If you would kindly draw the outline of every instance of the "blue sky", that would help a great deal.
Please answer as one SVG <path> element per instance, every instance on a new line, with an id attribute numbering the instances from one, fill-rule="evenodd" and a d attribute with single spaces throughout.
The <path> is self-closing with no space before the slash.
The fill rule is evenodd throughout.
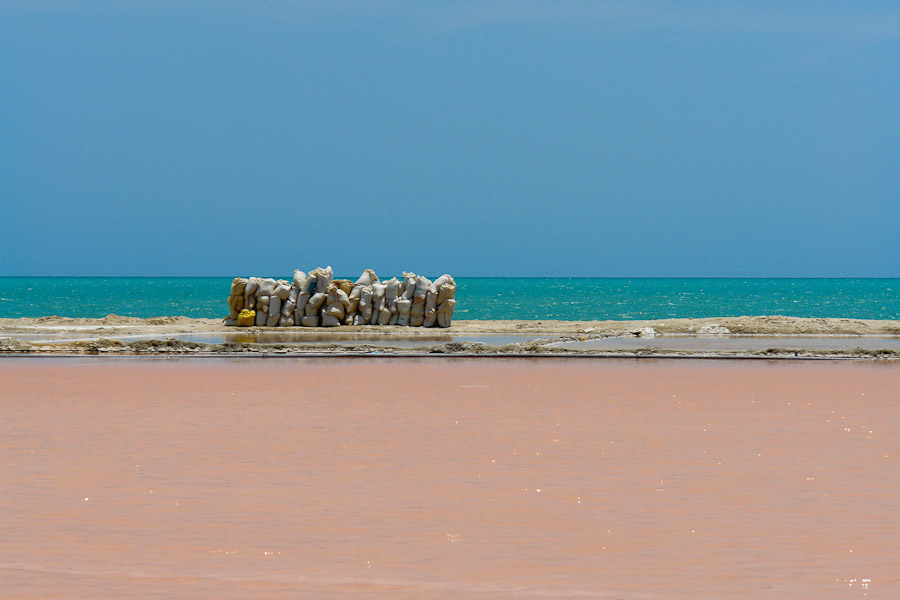
<path id="1" fill-rule="evenodd" d="M 246 0 L 233 2 L 0 0 L 0 200 L 4 217 L 0 275 L 221 275 L 278 273 L 330 263 L 342 274 L 368 267 L 390 274 L 402 269 L 467 276 L 900 276 L 900 7 L 894 2 L 588 2 L 584 1 L 452 2 Z"/>

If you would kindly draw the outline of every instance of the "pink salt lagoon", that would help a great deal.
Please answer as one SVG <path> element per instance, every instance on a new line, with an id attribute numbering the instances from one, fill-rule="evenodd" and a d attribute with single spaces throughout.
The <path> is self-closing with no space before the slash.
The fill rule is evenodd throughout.
<path id="1" fill-rule="evenodd" d="M 863 362 L 457 359 L 113 360 L 0 358 L 0 424 L 0 598 L 217 598 L 614 598 L 618 599 L 899 598 L 900 584 L 900 364 Z"/>

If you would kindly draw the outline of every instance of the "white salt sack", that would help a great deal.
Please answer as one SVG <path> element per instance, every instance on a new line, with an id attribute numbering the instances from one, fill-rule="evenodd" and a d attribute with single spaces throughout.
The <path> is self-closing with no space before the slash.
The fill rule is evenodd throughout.
<path id="1" fill-rule="evenodd" d="M 364 286 L 361 285 L 354 285 L 348 297 L 349 302 L 348 311 L 354 313 L 357 311 L 361 292 Z"/>
<path id="2" fill-rule="evenodd" d="M 363 287 L 370 286 L 374 283 L 378 282 L 379 278 L 372 269 L 366 269 L 358 279 L 354 285 L 358 285 Z"/>
<path id="3" fill-rule="evenodd" d="M 403 272 L 404 282 L 404 289 L 401 297 L 407 300 L 411 300 L 414 294 L 416 288 L 416 284 L 417 278 L 416 274 L 411 272 Z"/>
<path id="4" fill-rule="evenodd" d="M 447 283 L 451 283 L 455 285 L 455 283 L 452 278 L 449 274 L 444 274 L 438 278 L 429 286 L 431 291 L 437 293 L 441 285 Z"/>
<path id="5" fill-rule="evenodd" d="M 299 290 L 303 290 L 305 286 L 307 277 L 305 272 L 298 269 L 293 271 L 292 285 Z"/>
<path id="6" fill-rule="evenodd" d="M 385 290 L 384 294 L 385 300 L 385 305 L 392 313 L 396 312 L 396 308 L 395 303 L 399 296 L 399 291 L 400 283 L 397 278 L 393 278 L 385 282 Z"/>
<path id="7" fill-rule="evenodd" d="M 289 299 L 286 301 L 284 301 L 281 311 L 281 315 L 284 317 L 290 317 L 292 320 L 296 308 L 296 304 Z"/>
<path id="8" fill-rule="evenodd" d="M 326 299 L 326 294 L 317 292 L 310 297 L 305 307 L 305 316 L 313 316 L 318 315 L 320 309 L 323 305 Z"/>
<path id="9" fill-rule="evenodd" d="M 364 286 L 361 291 L 358 307 L 358 313 L 361 317 L 361 323 L 353 322 L 356 324 L 368 324 L 371 319 L 373 311 L 372 303 L 373 291 L 371 286 Z"/>
<path id="10" fill-rule="evenodd" d="M 322 317 L 322 321 L 321 325 L 324 327 L 337 327 L 341 325 L 341 320 L 334 316 L 327 314 Z"/>
<path id="11" fill-rule="evenodd" d="M 426 295 L 425 304 L 425 310 L 426 314 L 430 311 L 435 310 L 437 305 L 437 292 L 429 290 Z"/>
<path id="12" fill-rule="evenodd" d="M 322 293 L 326 293 L 330 284 L 332 283 L 333 277 L 333 272 L 331 266 L 329 266 L 324 269 L 321 268 L 317 269 L 318 273 L 317 274 L 316 291 Z"/>
<path id="13" fill-rule="evenodd" d="M 272 295 L 277 297 L 281 299 L 282 301 L 288 299 L 290 294 L 291 286 L 288 282 L 283 280 L 279 280 L 274 290 Z"/>
<path id="14" fill-rule="evenodd" d="M 305 287 L 301 289 L 301 293 L 305 293 L 311 295 L 315 293 L 317 288 L 317 275 L 318 269 L 308 272 L 306 280 Z"/>
<path id="15" fill-rule="evenodd" d="M 255 293 L 258 298 L 262 296 L 271 296 L 274 292 L 278 284 L 274 279 L 270 278 L 266 278 L 259 281 L 259 286 Z"/>
<path id="16" fill-rule="evenodd" d="M 266 327 L 273 327 L 277 326 L 281 316 L 282 299 L 277 296 L 270 296 L 267 314 Z"/>
<path id="17" fill-rule="evenodd" d="M 418 298 L 422 298 L 424 300 L 432 282 L 428 279 L 423 276 L 419 276 L 416 281 L 414 292 L 414 297 Z"/>
<path id="18" fill-rule="evenodd" d="M 450 327 L 455 306 L 456 300 L 451 298 L 446 300 L 437 307 L 437 323 L 439 327 L 445 328 Z"/>
<path id="19" fill-rule="evenodd" d="M 372 302 L 372 307 L 373 309 L 372 316 L 369 322 L 373 325 L 378 324 L 378 319 L 379 321 L 381 311 L 385 308 L 384 298 L 385 290 L 385 285 L 380 283 L 376 283 L 371 286 L 373 291 Z"/>
<path id="20" fill-rule="evenodd" d="M 255 322 L 256 326 L 263 326 L 266 324 L 266 320 L 268 316 L 268 309 L 270 301 L 270 296 L 258 296 L 257 299 L 256 315 Z"/>
<path id="21" fill-rule="evenodd" d="M 397 325 L 402 326 L 408 326 L 409 324 L 410 310 L 412 305 L 412 301 L 408 299 L 402 298 L 397 301 L 398 315 Z"/>
<path id="22" fill-rule="evenodd" d="M 294 320 L 296 325 L 300 325 L 302 317 L 305 316 L 305 308 L 311 295 L 304 293 L 299 293 L 297 300 L 297 304 L 295 308 L 294 315 Z"/>
<path id="23" fill-rule="evenodd" d="M 253 310 L 256 306 L 256 293 L 259 283 L 259 278 L 255 277 L 250 277 L 247 286 L 245 287 L 244 294 L 245 300 L 244 305 L 246 309 Z"/>

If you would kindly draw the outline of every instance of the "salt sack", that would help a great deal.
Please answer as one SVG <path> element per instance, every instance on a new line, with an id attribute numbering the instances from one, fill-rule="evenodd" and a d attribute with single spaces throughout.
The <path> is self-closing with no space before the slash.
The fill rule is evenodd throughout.
<path id="1" fill-rule="evenodd" d="M 295 324 L 300 326 L 302 317 L 305 316 L 305 308 L 311 296 L 306 292 L 298 294 L 297 303 L 295 309 L 294 316 Z"/>
<path id="2" fill-rule="evenodd" d="M 253 326 L 255 323 L 256 314 L 254 310 L 245 309 L 242 310 L 237 319 L 236 325 L 239 327 L 246 327 Z"/>
<path id="3" fill-rule="evenodd" d="M 425 303 L 429 287 L 432 282 L 423 276 L 418 276 L 414 288 L 409 321 L 409 325 L 414 327 L 423 326 L 425 318 Z"/>
<path id="4" fill-rule="evenodd" d="M 306 273 L 296 268 L 293 273 L 292 282 L 292 286 L 299 290 L 304 290 L 306 283 L 307 276 Z"/>
<path id="5" fill-rule="evenodd" d="M 419 276 L 416 281 L 414 289 L 414 298 L 420 298 L 424 300 L 429 289 L 432 283 L 430 280 L 423 276 Z"/>
<path id="6" fill-rule="evenodd" d="M 410 311 L 412 302 L 412 300 L 402 298 L 397 301 L 398 312 L 397 325 L 402 326 L 409 326 Z"/>
<path id="7" fill-rule="evenodd" d="M 245 296 L 250 295 L 255 295 L 255 293 L 258 288 L 260 278 L 256 277 L 250 277 L 245 287 L 244 292 Z"/>
<path id="8" fill-rule="evenodd" d="M 425 304 L 425 312 L 428 313 L 428 312 L 436 309 L 437 305 L 437 292 L 429 290 L 426 295 Z"/>
<path id="9" fill-rule="evenodd" d="M 444 274 L 438 278 L 429 286 L 432 291 L 437 292 L 441 285 L 448 283 L 452 283 L 455 285 L 453 278 L 448 274 Z"/>
<path id="10" fill-rule="evenodd" d="M 333 270 L 331 266 L 327 266 L 324 270 L 325 276 L 324 281 L 322 277 L 317 279 L 317 289 L 319 292 L 326 293 L 328 288 L 333 282 Z"/>
<path id="11" fill-rule="evenodd" d="M 357 313 L 358 307 L 361 292 L 364 286 L 358 285 L 354 285 L 348 297 L 349 302 L 348 311 L 350 313 Z"/>
<path id="12" fill-rule="evenodd" d="M 280 297 L 272 295 L 274 296 L 269 297 L 269 303 L 267 312 L 268 316 L 279 315 L 281 311 L 282 305 L 282 301 Z"/>
<path id="13" fill-rule="evenodd" d="M 305 316 L 318 316 L 320 309 L 326 301 L 326 294 L 317 292 L 310 297 L 305 306 Z"/>
<path id="14" fill-rule="evenodd" d="M 303 316 L 301 320 L 301 325 L 305 327 L 317 327 L 319 323 L 319 319 L 318 314 L 314 316 Z"/>
<path id="15" fill-rule="evenodd" d="M 262 296 L 271 296 L 274 292 L 279 282 L 271 278 L 265 278 L 259 280 L 259 286 L 255 293 L 258 298 Z"/>
<path id="16" fill-rule="evenodd" d="M 376 283 L 371 286 L 373 291 L 372 300 L 372 315 L 369 323 L 373 325 L 378 324 L 381 313 L 385 308 L 385 285 L 380 283 Z"/>
<path id="17" fill-rule="evenodd" d="M 436 324 L 437 316 L 436 306 L 437 304 L 437 292 L 430 289 L 429 290 L 426 295 L 424 309 L 425 307 L 425 317 L 423 323 L 423 327 L 432 327 Z"/>
<path id="18" fill-rule="evenodd" d="M 370 286 L 374 283 L 379 282 L 379 279 L 375 272 L 371 269 L 366 269 L 358 279 L 354 285 L 358 285 L 363 287 Z"/>
<path id="19" fill-rule="evenodd" d="M 328 288 L 328 293 L 325 302 L 325 313 L 322 319 L 322 327 L 336 327 L 343 324 L 347 308 L 350 304 L 350 300 L 345 292 L 333 282 Z"/>
<path id="20" fill-rule="evenodd" d="M 228 303 L 230 311 L 229 319 L 235 321 L 245 306 L 244 293 L 248 280 L 240 277 L 232 279 L 231 292 L 228 299 Z"/>
<path id="21" fill-rule="evenodd" d="M 349 300 L 345 292 L 332 284 L 326 297 L 325 308 L 325 315 L 333 317 L 342 322 L 347 308 L 349 305 Z"/>
<path id="22" fill-rule="evenodd" d="M 281 314 L 282 301 L 280 297 L 272 295 L 269 299 L 269 304 L 267 312 L 266 327 L 273 327 L 277 326 L 280 319 Z"/>
<path id="23" fill-rule="evenodd" d="M 346 325 L 352 325 L 354 322 L 357 314 L 359 301 L 359 296 L 361 292 L 361 286 L 353 286 L 353 287 L 348 295 L 348 304 L 345 311 L 345 316 L 343 322 Z"/>
<path id="24" fill-rule="evenodd" d="M 451 298 L 438 305 L 437 312 L 437 323 L 439 327 L 446 328 L 451 326 L 452 317 L 456 302 L 456 300 Z"/>
<path id="25" fill-rule="evenodd" d="M 425 317 L 424 304 L 424 300 L 418 300 L 414 298 L 411 306 L 409 320 L 409 326 L 414 327 L 423 326 Z"/>
<path id="26" fill-rule="evenodd" d="M 296 307 L 295 303 L 289 300 L 284 302 L 281 312 L 281 319 L 279 322 L 279 326 L 287 327 L 295 325 L 294 318 Z"/>
<path id="27" fill-rule="evenodd" d="M 244 291 L 245 303 L 244 301 L 245 308 L 254 309 L 256 305 L 256 292 L 258 288 L 259 278 L 255 277 L 250 277 Z"/>
<path id="28" fill-rule="evenodd" d="M 456 288 L 455 284 L 444 283 L 438 291 L 436 302 L 439 307 L 442 304 L 447 300 L 455 298 L 455 294 Z"/>
<path id="29" fill-rule="evenodd" d="M 321 326 L 326 327 L 336 327 L 341 325 L 341 321 L 337 317 L 327 314 L 325 314 L 322 318 Z"/>
<path id="30" fill-rule="evenodd" d="M 385 303 L 387 308 L 391 309 L 394 305 L 399 296 L 400 281 L 396 278 L 393 278 L 384 283 L 385 287 Z"/>
<path id="31" fill-rule="evenodd" d="M 456 284 L 452 277 L 448 275 L 444 275 L 433 283 L 430 289 L 434 289 L 437 293 L 437 297 L 436 301 L 438 306 L 447 300 L 455 298 Z"/>
<path id="32" fill-rule="evenodd" d="M 309 274 L 308 278 L 315 274 L 315 282 L 316 286 L 315 291 L 319 293 L 326 293 L 329 285 L 332 283 L 333 277 L 333 273 L 332 269 L 329 265 L 328 267 L 315 269 Z M 307 291 L 312 292 L 309 281 L 307 281 Z"/>
<path id="33" fill-rule="evenodd" d="M 307 276 L 304 288 L 301 288 L 301 293 L 305 293 L 311 295 L 315 293 L 317 286 L 317 279 L 318 269 L 309 272 Z"/>
<path id="34" fill-rule="evenodd" d="M 256 326 L 263 326 L 266 324 L 268 309 L 270 301 L 270 296 L 258 296 L 256 306 Z"/>
<path id="35" fill-rule="evenodd" d="M 417 277 L 415 273 L 409 272 L 403 272 L 404 282 L 404 288 L 401 298 L 407 300 L 411 300 L 414 294 L 416 287 Z"/>
<path id="36" fill-rule="evenodd" d="M 354 325 L 364 325 L 369 323 L 371 319 L 373 311 L 372 301 L 373 295 L 373 290 L 371 286 L 363 286 L 361 289 L 358 305 L 358 312 L 357 316 L 354 320 Z"/>
<path id="37" fill-rule="evenodd" d="M 278 297 L 283 301 L 289 298 L 290 293 L 291 284 L 284 280 L 279 280 L 274 290 L 272 295 Z"/>
<path id="38" fill-rule="evenodd" d="M 397 278 L 393 278 L 385 283 L 385 307 L 389 313 L 388 322 L 386 324 L 393 325 L 397 324 L 398 318 L 398 310 L 396 305 L 399 295 L 401 284 Z M 379 324 L 384 324 L 386 323 L 381 323 L 381 317 L 379 320 Z"/>
<path id="39" fill-rule="evenodd" d="M 342 291 L 349 296 L 355 284 L 351 281 L 346 279 L 335 279 L 332 281 L 332 285 L 333 285 Z"/>
<path id="40" fill-rule="evenodd" d="M 293 321 L 296 308 L 297 299 L 299 295 L 299 290 L 292 285 L 290 291 L 288 298 L 283 304 L 281 312 L 282 317 L 291 319 L 291 325 L 295 324 Z M 278 324 L 281 326 L 289 326 L 282 321 Z"/>

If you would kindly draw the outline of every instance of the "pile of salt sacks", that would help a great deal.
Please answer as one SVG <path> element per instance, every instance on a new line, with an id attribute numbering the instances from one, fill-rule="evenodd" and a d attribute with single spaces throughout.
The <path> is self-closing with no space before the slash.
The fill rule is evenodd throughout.
<path id="1" fill-rule="evenodd" d="M 439 327 L 450 327 L 454 310 L 456 285 L 454 280 L 448 273 L 432 281 L 425 277 L 403 272 L 403 282 L 395 278 L 382 282 L 373 270 L 367 268 L 357 281 L 334 279 L 332 267 L 317 268 L 307 274 L 295 269 L 292 281 L 253 277 L 233 279 L 228 304 L 231 312 L 224 324 L 234 326 L 277 326 L 334 327 L 342 325 L 385 325 Z"/>

